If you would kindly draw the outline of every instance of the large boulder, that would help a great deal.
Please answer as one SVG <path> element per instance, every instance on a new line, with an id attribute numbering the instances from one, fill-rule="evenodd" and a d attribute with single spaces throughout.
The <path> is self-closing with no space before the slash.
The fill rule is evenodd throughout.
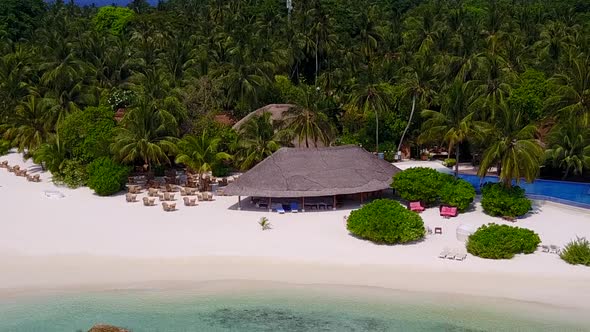
<path id="1" fill-rule="evenodd" d="M 94 326 L 87 332 L 130 332 L 129 330 L 110 325 L 102 324 L 98 324 Z"/>

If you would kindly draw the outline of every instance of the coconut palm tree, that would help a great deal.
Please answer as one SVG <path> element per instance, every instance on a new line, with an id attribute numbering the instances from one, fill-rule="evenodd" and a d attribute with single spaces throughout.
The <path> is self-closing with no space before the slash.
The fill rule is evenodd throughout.
<path id="1" fill-rule="evenodd" d="M 455 157 L 457 161 L 455 167 L 455 176 L 458 177 L 460 150 L 460 144 L 471 138 L 478 139 L 484 131 L 486 124 L 475 120 L 475 113 L 469 111 L 473 98 L 468 86 L 460 80 L 456 80 L 450 88 L 444 98 L 441 111 L 425 110 L 420 114 L 427 120 L 423 124 L 421 133 L 418 138 L 418 143 L 433 142 L 442 142 L 446 144 L 450 154 L 455 148 Z"/>
<path id="2" fill-rule="evenodd" d="M 67 151 L 64 142 L 60 140 L 59 133 L 49 135 L 48 142 L 40 145 L 33 153 L 33 161 L 36 163 L 42 165 L 46 169 L 53 173 L 59 172 L 59 171 L 67 157 Z"/>
<path id="3" fill-rule="evenodd" d="M 32 151 L 41 145 L 46 139 L 50 131 L 53 127 L 52 122 L 47 120 L 51 115 L 51 104 L 46 100 L 35 95 L 29 95 L 26 100 L 19 103 L 16 107 L 14 115 L 10 117 L 9 122 L 3 125 L 5 139 L 12 140 L 13 144 L 18 147 L 19 153 L 25 150 Z"/>
<path id="4" fill-rule="evenodd" d="M 391 99 L 391 86 L 387 83 L 380 83 L 378 84 L 358 84 L 351 95 L 349 105 L 354 110 L 359 110 L 365 114 L 374 113 L 376 121 L 376 125 L 375 142 L 376 152 L 379 152 L 379 113 L 385 112 L 388 110 Z"/>
<path id="5" fill-rule="evenodd" d="M 283 128 L 288 129 L 297 137 L 299 147 L 305 141 L 305 147 L 309 148 L 311 142 L 315 148 L 318 142 L 322 143 L 326 146 L 330 144 L 334 131 L 333 127 L 328 117 L 321 108 L 319 101 L 319 91 L 315 91 L 312 87 L 306 87 L 300 101 L 283 114 Z"/>
<path id="6" fill-rule="evenodd" d="M 170 160 L 168 154 L 174 152 L 176 148 L 174 135 L 178 132 L 178 126 L 176 120 L 169 112 L 155 108 L 144 100 L 139 103 L 139 105 L 129 111 L 122 120 L 121 126 L 115 129 L 115 134 L 114 141 L 111 145 L 111 150 L 117 160 L 128 164 L 140 161 L 144 162 L 144 167 L 148 170 L 154 165 L 169 164 Z"/>
<path id="7" fill-rule="evenodd" d="M 523 119 L 523 114 L 504 106 L 494 128 L 489 131 L 486 138 L 487 146 L 483 154 L 482 160 L 478 172 L 479 177 L 484 177 L 491 166 L 498 166 L 498 173 L 500 181 L 502 181 L 506 187 L 511 187 L 513 179 L 518 183 L 522 177 L 528 182 L 533 182 L 539 173 L 541 165 L 544 159 L 544 152 L 540 140 L 536 139 L 537 129 L 535 125 L 525 123 Z"/>
<path id="8" fill-rule="evenodd" d="M 546 152 L 547 161 L 550 161 L 553 167 L 558 167 L 564 170 L 563 179 L 567 178 L 572 172 L 575 175 L 582 175 L 585 169 L 590 169 L 590 129 L 574 119 L 570 119 L 555 126 L 551 131 L 548 138 L 549 148 Z"/>
<path id="9" fill-rule="evenodd" d="M 197 136 L 189 135 L 185 135 L 177 144 L 178 153 L 175 162 L 186 165 L 191 170 L 198 172 L 200 179 L 202 174 L 211 170 L 214 165 L 221 162 L 233 158 L 228 153 L 219 151 L 218 150 L 221 139 L 222 138 L 210 136 L 208 132 L 204 130 L 201 135 Z"/>
<path id="10" fill-rule="evenodd" d="M 548 109 L 557 111 L 563 118 L 576 118 L 584 125 L 588 126 L 590 123 L 590 56 L 581 55 L 576 58 L 572 59 L 568 68 L 564 73 L 555 75 L 551 80 L 558 87 L 554 95 L 546 100 L 546 105 Z"/>
<path id="11" fill-rule="evenodd" d="M 238 134 L 238 140 L 235 148 L 239 166 L 243 170 L 248 169 L 272 154 L 282 146 L 288 146 L 292 140 L 292 135 L 287 131 L 279 131 L 275 129 L 271 117 L 271 113 L 266 112 L 261 115 L 253 117 L 240 128 Z"/>

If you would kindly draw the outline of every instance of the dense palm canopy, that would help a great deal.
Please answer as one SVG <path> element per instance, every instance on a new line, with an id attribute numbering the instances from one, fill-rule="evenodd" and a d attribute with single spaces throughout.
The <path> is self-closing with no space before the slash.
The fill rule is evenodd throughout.
<path id="1" fill-rule="evenodd" d="M 177 144 L 178 151 L 175 161 L 177 163 L 186 165 L 188 168 L 201 174 L 212 170 L 212 167 L 216 164 L 225 161 L 230 160 L 231 156 L 227 153 L 219 151 L 220 138 L 211 136 L 208 132 L 203 131 L 203 133 L 197 136 L 189 135 L 184 136 Z"/>
<path id="2" fill-rule="evenodd" d="M 590 7 L 578 0 L 548 1 L 509 1 L 487 0 L 459 1 L 417 0 L 293 0 L 293 11 L 287 12 L 284 1 L 169 0 L 152 7 L 135 0 L 128 8 L 80 7 L 68 1 L 0 0 L 0 135 L 10 146 L 23 150 L 49 152 L 61 124 L 90 108 L 104 108 L 117 119 L 126 114 L 111 136 L 109 156 L 122 163 L 148 165 L 173 164 L 179 138 L 186 137 L 221 139 L 216 151 L 236 156 L 223 164 L 234 169 L 248 169 L 280 147 L 296 143 L 311 148 L 322 144 L 357 144 L 373 151 L 410 151 L 413 158 L 420 150 L 442 142 L 464 162 L 488 152 L 485 166 L 498 166 L 506 179 L 536 174 L 538 138 L 549 151 L 543 175 L 588 178 L 590 169 L 584 161 L 583 139 L 568 127 L 573 122 L 587 128 L 590 123 Z M 273 123 L 267 116 L 256 118 L 236 132 L 228 125 L 266 104 L 294 104 L 282 123 Z M 80 173 L 92 158 L 80 159 L 71 142 L 75 141 L 61 130 L 67 165 L 78 165 Z M 524 170 L 511 164 L 510 153 L 533 161 Z M 569 141 L 557 143 L 553 137 L 559 133 Z M 532 126 L 539 126 L 539 134 L 531 136 Z M 507 128 L 507 118 L 520 123 Z M 523 143 L 514 145 L 508 138 Z M 85 128 L 96 133 L 99 128 Z"/>

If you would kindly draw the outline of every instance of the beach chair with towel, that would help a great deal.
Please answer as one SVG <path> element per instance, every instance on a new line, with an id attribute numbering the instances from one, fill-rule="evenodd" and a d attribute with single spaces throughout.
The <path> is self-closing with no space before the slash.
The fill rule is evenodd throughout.
<path id="1" fill-rule="evenodd" d="M 414 202 L 409 202 L 408 206 L 409 210 L 420 213 L 421 212 L 422 212 L 426 209 L 420 201 L 412 201 Z"/>
<path id="2" fill-rule="evenodd" d="M 272 210 L 274 210 L 280 214 L 284 214 L 285 212 L 285 211 L 281 203 L 276 203 L 272 205 Z"/>
<path id="3" fill-rule="evenodd" d="M 442 205 L 439 207 L 440 215 L 445 218 L 456 217 L 458 213 L 458 211 L 457 207 L 450 206 L 444 205 Z"/>

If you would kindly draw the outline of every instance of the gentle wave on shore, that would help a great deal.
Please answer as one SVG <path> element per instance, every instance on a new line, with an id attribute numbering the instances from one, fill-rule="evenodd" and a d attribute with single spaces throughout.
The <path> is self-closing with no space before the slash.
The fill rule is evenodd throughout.
<path id="1" fill-rule="evenodd" d="M 19 332 L 85 331 L 95 323 L 108 323 L 128 328 L 135 331 L 399 331 L 585 331 L 582 322 L 563 316 L 564 308 L 490 298 L 394 291 L 380 288 L 316 285 L 295 285 L 291 284 L 243 281 L 219 281 L 179 285 L 168 283 L 96 291 L 56 292 L 32 295 L 21 294 L 0 299 L 0 330 Z"/>

